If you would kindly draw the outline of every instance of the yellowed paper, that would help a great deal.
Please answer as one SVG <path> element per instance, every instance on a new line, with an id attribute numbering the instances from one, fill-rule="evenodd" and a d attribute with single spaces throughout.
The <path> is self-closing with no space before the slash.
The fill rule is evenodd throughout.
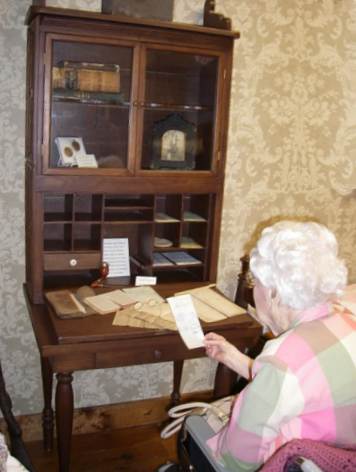
<path id="1" fill-rule="evenodd" d="M 214 322 L 226 319 L 228 317 L 219 311 L 216 310 L 205 303 L 201 301 L 193 295 L 192 296 L 193 303 L 199 318 L 204 321 L 207 322 Z"/>
<path id="2" fill-rule="evenodd" d="M 189 294 L 199 300 L 226 317 L 230 317 L 246 313 L 246 310 L 240 307 L 231 301 L 225 296 L 220 294 L 211 288 L 213 286 L 208 286 L 177 293 L 174 295 Z"/>
<path id="3" fill-rule="evenodd" d="M 102 294 L 91 297 L 88 297 L 83 300 L 87 304 L 98 313 L 101 314 L 106 314 L 116 312 L 119 307 L 119 306 L 108 298 L 106 294 Z"/>
<path id="4" fill-rule="evenodd" d="M 111 291 L 104 294 L 105 295 L 112 301 L 118 305 L 123 307 L 131 305 L 135 303 L 135 300 L 127 295 L 126 293 L 119 289 L 116 290 L 112 291 Z"/>
<path id="5" fill-rule="evenodd" d="M 158 303 L 162 303 L 165 301 L 164 300 L 152 287 L 148 286 L 138 286 L 136 287 L 132 287 L 123 289 L 123 290 L 129 297 L 133 299 L 137 302 L 141 302 L 144 303 L 150 301 L 154 301 Z"/>
<path id="6" fill-rule="evenodd" d="M 177 330 L 176 325 L 172 314 L 167 312 L 167 309 L 159 310 L 159 306 L 151 307 L 147 304 L 143 304 L 141 309 L 136 309 L 133 305 L 122 310 L 117 311 L 113 321 L 113 325 L 145 328 L 150 329 L 162 329 Z M 153 313 L 148 313 L 145 311 L 146 307 L 150 309 Z"/>
<path id="7" fill-rule="evenodd" d="M 117 311 L 113 321 L 113 325 L 124 326 L 128 326 L 129 319 L 129 315 L 122 310 L 123 311 L 119 310 L 120 311 Z"/>

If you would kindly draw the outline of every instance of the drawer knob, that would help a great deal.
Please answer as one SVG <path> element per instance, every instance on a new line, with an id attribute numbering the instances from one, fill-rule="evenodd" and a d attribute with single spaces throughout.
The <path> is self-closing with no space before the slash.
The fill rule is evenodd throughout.
<path id="1" fill-rule="evenodd" d="M 162 352 L 158 350 L 155 350 L 154 353 L 154 355 L 156 359 L 160 359 L 162 356 Z"/>
<path id="2" fill-rule="evenodd" d="M 77 264 L 77 260 L 73 258 L 73 259 L 70 260 L 69 263 L 71 267 L 75 267 Z"/>

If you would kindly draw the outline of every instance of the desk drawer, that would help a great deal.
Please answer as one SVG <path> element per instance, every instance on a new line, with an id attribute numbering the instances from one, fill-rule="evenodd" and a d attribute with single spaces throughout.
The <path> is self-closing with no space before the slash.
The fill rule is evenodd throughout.
<path id="1" fill-rule="evenodd" d="M 44 254 L 44 270 L 48 271 L 75 270 L 95 269 L 100 267 L 101 259 L 101 252 L 81 253 L 77 253 L 73 252 L 71 253 L 48 253 Z"/>
<path id="2" fill-rule="evenodd" d="M 172 339 L 172 342 L 168 344 L 164 343 L 158 343 L 157 346 L 152 345 L 146 347 L 142 341 L 131 344 L 131 347 L 120 346 L 117 351 L 98 352 L 96 356 L 96 368 L 104 368 L 121 366 L 136 365 L 185 359 L 204 356 L 205 351 L 201 350 L 187 350 L 183 344 L 179 339 Z"/>

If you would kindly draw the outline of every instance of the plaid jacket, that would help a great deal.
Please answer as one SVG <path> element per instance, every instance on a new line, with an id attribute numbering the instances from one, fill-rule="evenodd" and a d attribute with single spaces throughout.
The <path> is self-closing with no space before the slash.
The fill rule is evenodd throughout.
<path id="1" fill-rule="evenodd" d="M 209 441 L 208 445 L 216 459 L 232 471 L 254 471 L 272 455 L 282 445 L 295 438 L 306 438 L 344 445 L 356 443 L 356 318 L 351 314 L 346 312 L 329 315 L 329 305 L 322 305 L 303 313 L 298 325 L 277 338 L 268 342 L 261 353 L 254 362 L 251 382 L 240 394 L 235 402 L 229 424 Z"/>

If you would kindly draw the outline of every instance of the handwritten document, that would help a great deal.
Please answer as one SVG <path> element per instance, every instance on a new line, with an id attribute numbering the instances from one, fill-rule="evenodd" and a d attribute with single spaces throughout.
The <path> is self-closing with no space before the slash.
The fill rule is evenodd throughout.
<path id="1" fill-rule="evenodd" d="M 116 277 L 129 276 L 130 274 L 129 254 L 128 239 L 126 238 L 107 238 L 103 240 L 103 260 L 109 264 L 109 272 L 108 277 Z"/>
<path id="2" fill-rule="evenodd" d="M 197 315 L 191 296 L 187 294 L 179 296 L 171 297 L 167 299 L 173 313 L 179 333 L 188 349 L 192 349 L 204 346 L 203 345 L 204 334 Z"/>

